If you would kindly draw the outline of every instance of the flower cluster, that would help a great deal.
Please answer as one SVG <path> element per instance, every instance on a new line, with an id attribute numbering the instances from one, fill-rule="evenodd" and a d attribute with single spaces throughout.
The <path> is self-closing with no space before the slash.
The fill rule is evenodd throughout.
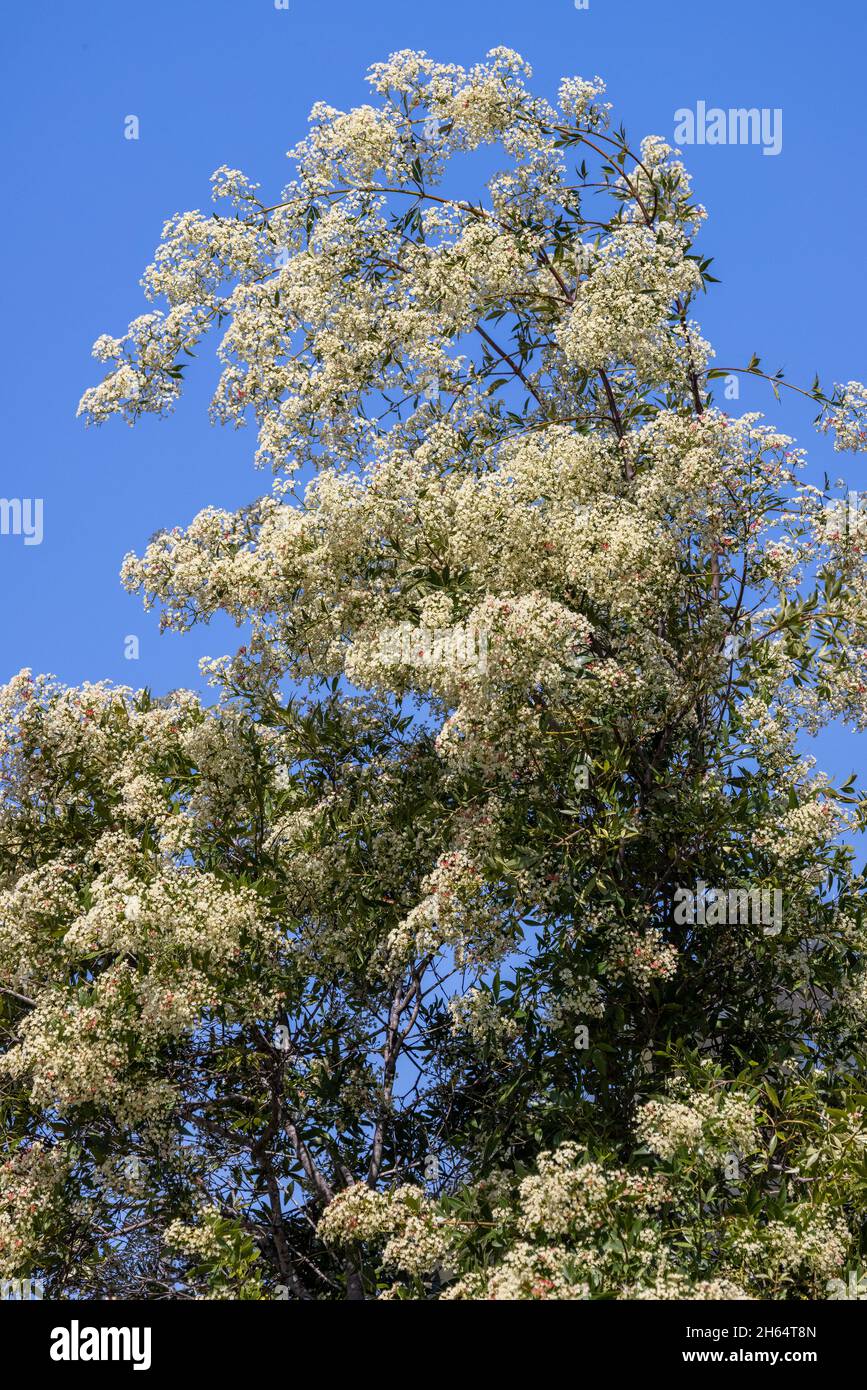
<path id="1" fill-rule="evenodd" d="M 836 384 L 833 402 L 824 412 L 820 426 L 823 431 L 832 431 L 835 437 L 834 446 L 837 451 L 851 450 L 863 452 L 867 447 L 867 387 L 858 381 L 851 381 L 845 384 Z"/>
<path id="2" fill-rule="evenodd" d="M 510 1018 L 500 1009 L 489 989 L 473 988 L 465 994 L 457 995 L 449 1000 L 448 1008 L 454 1033 L 464 1033 L 478 1046 L 502 1047 L 514 1039 L 520 1030 L 516 1020 Z"/>
<path id="3" fill-rule="evenodd" d="M 639 988 L 648 989 L 654 984 L 672 978 L 678 970 L 678 954 L 675 947 L 665 942 L 660 928 L 650 927 L 642 930 L 620 923 L 612 923 L 606 935 L 605 974 L 612 980 L 627 980 Z"/>
<path id="4" fill-rule="evenodd" d="M 512 915 L 499 907 L 478 866 L 464 850 L 455 850 L 441 856 L 432 872 L 423 880 L 422 890 L 425 895 L 391 933 L 388 940 L 388 952 L 393 959 L 400 960 L 410 955 L 425 956 L 447 945 L 454 950 L 458 962 L 484 963 L 491 964 L 502 958 L 515 942 L 519 928 Z"/>
<path id="5" fill-rule="evenodd" d="M 640 1108 L 636 1120 L 636 1133 L 639 1140 L 662 1158 L 670 1160 L 682 1153 L 719 1166 L 732 1154 L 747 1154 L 755 1149 L 757 1141 L 757 1125 L 755 1105 L 749 1096 L 726 1090 L 688 1090 L 683 1083 L 674 1084 L 671 1098 L 650 1100 Z"/>
<path id="6" fill-rule="evenodd" d="M 9 1279 L 19 1277 L 40 1262 L 40 1256 L 48 1233 L 59 1224 L 64 1202 L 64 1186 L 70 1165 L 69 1157 L 60 1146 L 48 1147 L 40 1140 L 16 1149 L 0 1166 L 0 1278 Z"/>
<path id="7" fill-rule="evenodd" d="M 362 1183 L 340 1191 L 327 1206 L 317 1228 L 320 1238 L 328 1244 L 350 1246 L 365 1242 L 379 1243 L 382 1247 L 382 1263 L 417 1277 L 428 1275 L 446 1258 L 450 1247 L 450 1230 L 427 1201 L 421 1189 L 405 1185 L 386 1192 L 377 1192 Z"/>

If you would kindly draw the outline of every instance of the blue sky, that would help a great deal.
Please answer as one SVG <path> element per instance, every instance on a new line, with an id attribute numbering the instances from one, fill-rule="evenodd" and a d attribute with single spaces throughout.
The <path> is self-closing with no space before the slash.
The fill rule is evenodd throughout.
<path id="1" fill-rule="evenodd" d="M 783 151 L 769 158 L 756 146 L 694 146 L 684 153 L 710 217 L 701 245 L 723 282 L 699 308 L 720 365 L 744 363 L 753 351 L 795 381 L 865 379 L 867 299 L 862 263 L 867 215 L 863 62 L 867 28 L 862 0 L 733 0 L 704 8 L 667 0 L 590 0 L 586 11 L 565 0 L 368 4 L 291 0 L 285 11 L 269 0 L 101 0 L 45 6 L 14 0 L 4 7 L 1 103 L 8 208 L 2 221 L 4 446 L 0 496 L 44 498 L 44 541 L 27 547 L 20 536 L 0 536 L 0 681 L 26 665 L 68 681 L 107 678 L 156 690 L 199 685 L 197 658 L 230 650 L 238 639 L 226 623 L 182 637 L 158 635 L 157 622 L 117 581 L 121 558 L 161 527 L 186 523 L 203 504 L 235 507 L 267 489 L 271 480 L 252 467 L 253 434 L 210 428 L 205 411 L 217 370 L 207 348 L 190 367 L 186 394 L 173 418 L 86 430 L 74 414 L 81 392 L 102 374 L 89 349 L 100 332 L 120 333 L 145 306 L 138 282 L 168 215 L 208 203 L 209 175 L 220 163 L 240 167 L 277 195 L 287 175 L 286 150 L 305 130 L 308 110 L 317 98 L 342 107 L 366 99 L 365 67 L 398 48 L 423 48 L 441 61 L 474 62 L 496 44 L 514 47 L 533 64 L 537 89 L 552 95 L 561 75 L 602 76 L 634 146 L 648 132 L 672 138 L 675 110 L 696 105 L 782 108 Z M 792 397 L 777 405 L 769 392 L 747 382 L 739 404 L 763 409 L 811 450 L 811 475 L 846 476 L 852 489 L 867 490 L 863 461 L 838 454 L 811 429 L 811 406 Z M 842 774 L 863 761 L 864 743 L 840 731 L 823 740 L 823 764 Z M 141 122 L 138 142 L 124 139 L 124 118 L 133 113 Z M 140 637 L 140 660 L 124 660 L 124 637 Z"/>

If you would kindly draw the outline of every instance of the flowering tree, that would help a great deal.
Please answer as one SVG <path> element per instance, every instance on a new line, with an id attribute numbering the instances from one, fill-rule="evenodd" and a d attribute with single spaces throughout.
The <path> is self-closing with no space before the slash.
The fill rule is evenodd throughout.
<path id="1" fill-rule="evenodd" d="M 94 686 L 69 691 L 22 673 L 3 690 L 0 948 L 3 1100 L 9 1155 L 0 1176 L 0 1270 L 44 1277 L 56 1294 L 324 1298 L 824 1297 L 859 1271 L 867 1133 L 859 1065 L 867 1017 L 863 883 L 846 840 L 864 823 L 853 780 L 837 788 L 796 746 L 797 731 L 867 717 L 866 514 L 800 480 L 801 451 L 755 414 L 735 416 L 713 403 L 713 379 L 765 374 L 758 359 L 720 369 L 690 313 L 712 276 L 693 244 L 704 217 L 676 151 L 652 136 L 635 153 L 611 123 L 601 81 L 564 80 L 555 106 L 528 91 L 523 60 L 501 48 L 470 71 L 401 51 L 369 74 L 377 102 L 345 113 L 317 105 L 281 202 L 268 207 L 240 171 L 218 169 L 213 191 L 227 211 L 173 217 L 142 283 L 157 308 L 94 347 L 110 372 L 80 405 L 89 421 L 170 411 L 194 348 L 212 327 L 222 332 L 214 419 L 258 427 L 257 462 L 274 470 L 272 491 L 235 515 L 210 508 L 126 558 L 122 578 L 179 631 L 222 611 L 250 629 L 245 646 L 205 668 L 216 703 Z M 864 447 L 867 391 L 854 381 L 825 392 L 817 381 L 805 394 L 841 449 Z M 489 172 L 481 196 L 466 164 Z"/>

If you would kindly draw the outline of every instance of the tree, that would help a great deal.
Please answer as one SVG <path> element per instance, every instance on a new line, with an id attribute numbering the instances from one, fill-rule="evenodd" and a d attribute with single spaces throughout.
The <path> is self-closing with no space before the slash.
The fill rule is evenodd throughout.
<path id="1" fill-rule="evenodd" d="M 236 654 L 205 665 L 217 702 L 96 687 L 70 692 L 22 673 L 4 691 L 0 965 L 7 1164 L 1 1179 L 0 1258 L 11 1275 L 41 1274 L 59 1294 L 323 1298 L 823 1297 L 860 1273 L 865 1166 L 863 885 L 849 840 L 865 821 L 853 778 L 837 788 L 797 747 L 798 729 L 866 720 L 864 511 L 799 480 L 802 452 L 755 414 L 732 416 L 713 402 L 713 380 L 748 372 L 796 392 L 753 357 L 741 369 L 716 368 L 690 311 L 713 277 L 693 245 L 704 217 L 676 151 L 652 136 L 633 154 L 594 81 L 564 80 L 555 106 L 531 93 L 521 58 L 502 48 L 469 72 L 403 51 L 370 71 L 377 102 L 343 113 L 318 105 L 281 202 L 267 207 L 239 170 L 218 169 L 213 190 L 229 211 L 171 218 L 143 286 L 166 305 L 94 345 L 110 372 L 81 402 L 90 421 L 171 410 L 192 352 L 211 326 L 222 330 L 215 419 L 258 425 L 257 461 L 275 472 L 272 491 L 235 515 L 209 508 L 124 561 L 123 580 L 178 631 L 225 611 L 251 632 Z M 864 447 L 867 390 L 855 381 L 826 390 L 802 390 L 841 449 Z M 461 155 L 492 165 L 484 197 L 465 185 Z"/>

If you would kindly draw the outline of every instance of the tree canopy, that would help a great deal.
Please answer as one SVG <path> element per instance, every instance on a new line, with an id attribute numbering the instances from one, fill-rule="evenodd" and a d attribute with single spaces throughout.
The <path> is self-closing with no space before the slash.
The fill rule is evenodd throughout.
<path id="1" fill-rule="evenodd" d="M 843 488 L 805 483 L 803 451 L 759 416 L 731 408 L 746 373 L 806 397 L 840 451 L 867 445 L 867 390 L 857 382 L 793 387 L 755 358 L 716 368 L 693 312 L 714 277 L 695 243 L 705 219 L 677 150 L 651 135 L 635 151 L 613 121 L 601 80 L 564 79 L 554 103 L 533 94 L 522 58 L 501 48 L 469 71 L 405 50 L 370 70 L 371 102 L 345 113 L 317 104 L 280 201 L 268 205 L 244 173 L 223 167 L 212 178 L 218 211 L 171 217 L 142 285 L 156 307 L 93 348 L 109 373 L 80 403 L 88 422 L 170 412 L 199 343 L 216 331 L 221 365 L 212 418 L 257 429 L 256 463 L 274 473 L 270 491 L 234 514 L 210 506 L 125 559 L 122 580 L 178 632 L 224 612 L 247 630 L 237 652 L 203 665 L 214 697 L 89 685 L 74 690 L 24 671 L 0 690 L 0 1094 L 6 1155 L 0 1171 L 0 1275 L 43 1278 L 54 1297 L 528 1299 L 823 1298 L 861 1270 L 867 1133 L 862 1062 L 867 1014 L 863 880 L 852 844 L 865 818 L 854 777 L 836 786 L 799 744 L 799 731 L 867 723 L 867 514 Z"/>

